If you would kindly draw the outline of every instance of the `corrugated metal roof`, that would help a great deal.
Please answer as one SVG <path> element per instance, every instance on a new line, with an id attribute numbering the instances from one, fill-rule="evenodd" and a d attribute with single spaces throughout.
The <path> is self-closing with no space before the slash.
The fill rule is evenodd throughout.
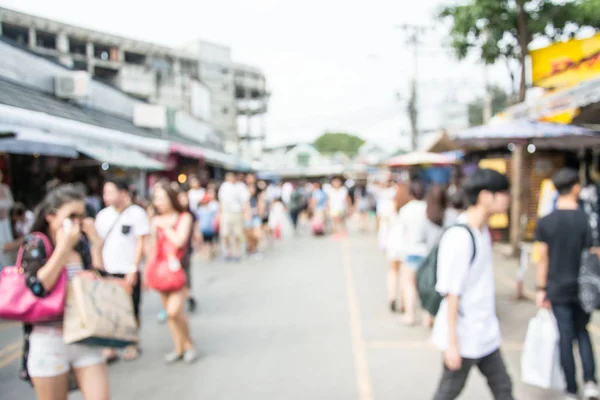
<path id="1" fill-rule="evenodd" d="M 0 103 L 11 106 L 44 113 L 51 115 L 106 128 L 112 129 L 144 137 L 169 140 L 183 144 L 200 146 L 203 144 L 176 134 L 169 134 L 168 137 L 162 137 L 160 131 L 147 129 L 138 127 L 130 120 L 101 111 L 94 109 L 84 109 L 77 105 L 57 98 L 41 91 L 25 86 L 4 78 L 0 78 Z"/>

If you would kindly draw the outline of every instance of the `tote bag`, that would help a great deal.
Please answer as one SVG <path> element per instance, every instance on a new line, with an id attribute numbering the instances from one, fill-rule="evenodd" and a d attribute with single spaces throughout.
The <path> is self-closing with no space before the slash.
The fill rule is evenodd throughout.
<path id="1" fill-rule="evenodd" d="M 187 245 L 179 249 L 169 241 L 162 229 L 158 229 L 155 253 L 154 257 L 146 264 L 146 285 L 150 288 L 160 292 L 174 292 L 183 288 L 187 284 L 187 279 L 184 271 L 182 267 L 182 262 L 187 250 Z M 183 214 L 178 219 L 174 227 L 175 229 L 180 221 Z"/>

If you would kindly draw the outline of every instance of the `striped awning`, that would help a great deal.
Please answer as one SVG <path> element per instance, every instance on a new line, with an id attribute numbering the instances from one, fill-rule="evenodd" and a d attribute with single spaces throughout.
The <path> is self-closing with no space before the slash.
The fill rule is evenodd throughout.
<path id="1" fill-rule="evenodd" d="M 149 171 L 154 170 L 165 170 L 166 168 L 164 164 L 145 155 L 135 150 L 129 149 L 115 144 L 85 141 L 76 141 L 75 144 L 78 152 L 96 160 L 101 163 L 106 163 L 110 166 L 114 166 L 125 169 L 132 169 Z"/>

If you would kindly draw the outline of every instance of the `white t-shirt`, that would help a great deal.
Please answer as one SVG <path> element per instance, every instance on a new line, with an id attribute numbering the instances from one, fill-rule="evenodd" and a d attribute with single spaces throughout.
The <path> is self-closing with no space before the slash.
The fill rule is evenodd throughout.
<path id="1" fill-rule="evenodd" d="M 501 347 L 501 335 L 496 310 L 492 245 L 490 233 L 487 227 L 480 231 L 471 230 L 475 238 L 476 255 L 472 264 L 471 259 L 473 255 L 473 241 L 464 227 L 454 227 L 445 232 L 440 242 L 438 257 L 437 282 L 436 289 L 439 293 L 460 296 L 459 305 L 459 314 L 457 322 L 457 332 L 461 357 L 474 359 L 485 357 Z M 435 320 L 432 338 L 434 343 L 440 350 L 445 351 L 448 347 L 448 317 L 447 300 L 444 298 Z M 459 217 L 459 222 L 466 222 L 464 214 Z"/>
<path id="2" fill-rule="evenodd" d="M 220 187 L 218 196 L 220 204 L 222 205 L 224 212 L 233 213 L 242 213 L 244 208 L 245 203 L 249 200 L 249 192 L 245 184 L 239 183 L 224 182 Z"/>
<path id="3" fill-rule="evenodd" d="M 343 186 L 337 189 L 331 188 L 328 194 L 330 209 L 336 211 L 345 211 L 347 207 L 348 192 L 347 188 Z"/>
<path id="4" fill-rule="evenodd" d="M 426 215 L 427 205 L 425 201 L 417 200 L 412 200 L 402 207 L 399 212 L 397 222 L 402 229 L 403 246 L 407 255 L 427 256 L 427 224 L 428 220 Z"/>
<path id="5" fill-rule="evenodd" d="M 283 184 L 281 192 L 281 196 L 282 200 L 286 205 L 290 203 L 291 195 L 294 189 L 293 185 L 289 182 L 287 182 Z"/>
<path id="6" fill-rule="evenodd" d="M 381 189 L 378 194 L 377 205 L 377 213 L 380 217 L 389 218 L 393 216 L 394 212 L 395 205 L 394 203 L 397 192 L 396 187 L 388 187 L 390 188 Z"/>
<path id="7" fill-rule="evenodd" d="M 108 207 L 102 210 L 97 214 L 95 222 L 96 229 L 99 235 L 104 239 L 103 256 L 104 267 L 107 272 L 114 274 L 124 274 L 135 272 L 138 266 L 135 265 L 136 252 L 137 248 L 137 238 L 150 234 L 150 224 L 146 211 L 142 208 L 136 205 L 131 205 L 120 214 L 112 207 Z"/>
<path id="8" fill-rule="evenodd" d="M 200 188 L 196 189 L 190 189 L 188 192 L 188 198 L 191 210 L 197 210 L 199 207 L 200 200 L 201 201 L 204 197 L 207 191 L 203 188 Z"/>

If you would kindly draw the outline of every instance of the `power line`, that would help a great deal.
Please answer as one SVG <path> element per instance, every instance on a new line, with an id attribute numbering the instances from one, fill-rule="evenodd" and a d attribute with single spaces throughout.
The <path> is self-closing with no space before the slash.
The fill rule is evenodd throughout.
<path id="1" fill-rule="evenodd" d="M 419 53 L 420 47 L 422 43 L 421 38 L 431 28 L 423 25 L 404 24 L 396 26 L 406 34 L 407 38 L 406 42 L 408 46 L 412 47 L 413 57 L 413 74 L 411 84 L 411 94 L 407 109 L 411 125 L 411 143 L 413 152 L 417 148 L 419 131 L 418 124 L 418 69 Z"/>

